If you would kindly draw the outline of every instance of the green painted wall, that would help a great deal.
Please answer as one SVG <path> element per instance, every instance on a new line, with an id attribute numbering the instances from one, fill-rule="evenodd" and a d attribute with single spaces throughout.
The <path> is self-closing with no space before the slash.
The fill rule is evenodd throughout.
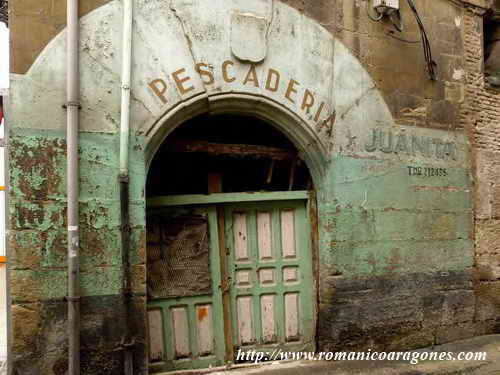
<path id="1" fill-rule="evenodd" d="M 11 259 L 13 294 L 14 302 L 64 298 L 66 294 L 66 198 L 65 194 L 66 182 L 65 135 L 59 132 L 27 129 L 12 129 L 10 143 L 11 188 L 10 195 Z M 123 274 L 120 225 L 120 211 L 117 163 L 118 159 L 118 137 L 106 134 L 81 133 L 79 150 L 80 158 L 80 231 L 82 295 L 87 296 L 121 294 Z M 144 258 L 143 244 L 144 240 L 144 198 L 143 184 L 145 173 L 143 161 L 139 154 L 133 152 L 131 194 L 133 198 L 130 205 L 133 224 L 132 237 L 133 250 L 131 260 L 133 264 L 141 264 Z"/>
<path id="2" fill-rule="evenodd" d="M 403 161 L 362 159 L 343 156 L 333 157 L 320 200 L 321 265 L 326 265 L 326 273 L 339 274 L 351 277 L 377 276 L 387 274 L 429 272 L 452 270 L 462 270 L 473 265 L 473 226 L 470 171 L 462 167 L 446 168 L 448 177 L 431 177 L 409 176 L 408 165 L 432 166 L 432 163 L 410 163 Z"/>

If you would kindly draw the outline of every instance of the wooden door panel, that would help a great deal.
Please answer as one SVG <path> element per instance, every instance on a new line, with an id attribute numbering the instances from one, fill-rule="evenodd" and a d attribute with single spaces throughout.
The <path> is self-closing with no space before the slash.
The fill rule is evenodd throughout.
<path id="1" fill-rule="evenodd" d="M 148 218 L 148 315 L 150 359 L 150 372 L 158 372 L 202 368 L 224 365 L 225 350 L 222 303 L 220 288 L 221 280 L 218 238 L 217 215 L 215 207 L 188 207 L 186 208 L 173 208 L 150 214 Z"/>
<path id="2" fill-rule="evenodd" d="M 227 205 L 225 210 L 226 230 L 226 244 L 229 249 L 229 269 L 232 279 L 231 297 L 234 343 L 237 349 L 269 351 L 279 347 L 286 351 L 314 350 L 314 287 L 312 275 L 312 258 L 310 250 L 310 238 L 305 201 L 286 201 L 284 202 L 244 203 Z"/>
<path id="3" fill-rule="evenodd" d="M 314 351 L 315 302 L 309 227 L 305 201 L 245 202 L 215 206 L 188 206 L 168 208 L 148 217 L 148 326 L 150 369 L 151 373 L 221 366 L 228 361 L 234 361 L 233 354 L 237 349 L 269 352 L 278 348 L 284 351 Z M 220 273 L 227 268 L 226 278 Z"/>

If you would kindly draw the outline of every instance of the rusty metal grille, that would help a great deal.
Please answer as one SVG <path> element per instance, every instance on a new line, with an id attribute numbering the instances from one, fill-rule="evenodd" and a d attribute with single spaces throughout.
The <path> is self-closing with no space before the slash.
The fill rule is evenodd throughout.
<path id="1" fill-rule="evenodd" d="M 210 294 L 212 290 L 210 268 L 208 222 L 205 216 L 186 216 L 171 218 L 157 216 L 148 219 L 148 293 L 150 298 L 159 298 L 193 296 Z"/>

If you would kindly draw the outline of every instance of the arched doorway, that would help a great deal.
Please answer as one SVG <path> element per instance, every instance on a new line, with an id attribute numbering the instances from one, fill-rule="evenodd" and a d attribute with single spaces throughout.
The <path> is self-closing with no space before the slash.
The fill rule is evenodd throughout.
<path id="1" fill-rule="evenodd" d="M 292 143 L 279 131 L 266 122 L 253 117 L 230 114 L 200 115 L 188 121 L 172 132 L 159 148 L 150 166 L 146 189 L 148 201 L 147 216 L 148 306 L 150 368 L 152 372 L 220 366 L 228 362 L 256 361 L 245 353 L 262 353 L 260 359 L 266 359 L 268 353 L 314 350 L 316 304 L 309 206 L 313 183 L 307 166 Z"/>

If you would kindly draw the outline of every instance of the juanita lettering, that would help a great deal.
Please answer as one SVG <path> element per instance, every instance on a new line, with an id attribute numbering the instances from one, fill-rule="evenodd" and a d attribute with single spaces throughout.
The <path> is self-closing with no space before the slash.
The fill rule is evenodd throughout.
<path id="1" fill-rule="evenodd" d="M 423 136 L 409 135 L 403 133 L 395 134 L 391 131 L 384 131 L 380 129 L 373 129 L 371 138 L 365 146 L 365 150 L 368 152 L 380 151 L 384 153 L 390 153 L 414 155 L 421 155 L 430 158 L 456 160 L 456 152 L 457 148 L 455 143 L 445 141 L 435 138 Z"/>
<path id="2" fill-rule="evenodd" d="M 335 120 L 335 112 L 331 113 L 327 113 L 327 106 L 325 102 L 318 99 L 309 88 L 303 88 L 299 82 L 294 79 L 285 79 L 283 74 L 278 70 L 270 68 L 264 72 L 258 72 L 256 65 L 248 65 L 245 73 L 238 77 L 235 73 L 235 62 L 226 59 L 219 67 L 222 78 L 226 83 L 237 83 L 251 87 L 261 88 L 271 93 L 276 93 L 281 88 L 285 99 L 289 102 L 296 105 L 301 111 L 310 116 L 320 129 L 325 126 L 329 129 L 333 128 Z M 184 67 L 172 73 L 171 76 L 179 93 L 184 96 L 195 89 L 190 76 Z M 167 93 L 168 85 L 164 79 L 158 78 L 149 82 L 148 86 L 163 104 L 168 104 Z M 197 63 L 194 68 L 206 86 L 215 84 L 215 80 L 214 68 L 204 63 Z"/>

